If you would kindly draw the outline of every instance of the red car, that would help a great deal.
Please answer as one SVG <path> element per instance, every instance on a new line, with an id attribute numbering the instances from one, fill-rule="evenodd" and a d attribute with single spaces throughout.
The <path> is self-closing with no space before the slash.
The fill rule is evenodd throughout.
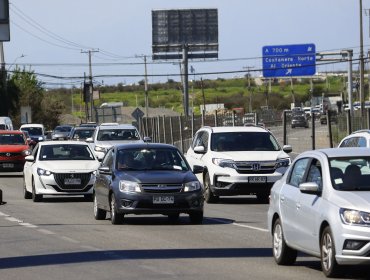
<path id="1" fill-rule="evenodd" d="M 19 131 L 4 130 L 0 130 L 0 172 L 22 172 L 25 161 L 25 157 L 31 153 L 30 147 L 23 132 Z"/>

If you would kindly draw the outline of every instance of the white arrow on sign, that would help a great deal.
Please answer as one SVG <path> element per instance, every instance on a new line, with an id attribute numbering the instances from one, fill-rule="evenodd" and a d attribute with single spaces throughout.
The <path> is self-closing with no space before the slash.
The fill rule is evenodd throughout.
<path id="1" fill-rule="evenodd" d="M 292 69 L 287 69 L 287 71 L 285 75 L 293 74 L 292 73 Z"/>

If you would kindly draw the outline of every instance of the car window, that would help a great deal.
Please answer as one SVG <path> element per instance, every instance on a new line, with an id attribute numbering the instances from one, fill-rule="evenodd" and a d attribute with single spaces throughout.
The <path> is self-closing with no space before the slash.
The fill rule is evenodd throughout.
<path id="1" fill-rule="evenodd" d="M 319 161 L 315 159 L 313 159 L 310 165 L 307 176 L 306 182 L 314 182 L 318 185 L 321 190 L 322 187 L 322 176 L 321 165 Z"/>
<path id="2" fill-rule="evenodd" d="M 304 158 L 299 160 L 294 164 L 294 165 L 290 174 L 290 177 L 288 182 L 289 184 L 298 187 L 303 181 L 304 183 L 304 176 L 308 166 L 308 164 L 310 160 L 309 158 Z"/>
<path id="3" fill-rule="evenodd" d="M 110 149 L 105 155 L 102 161 L 101 166 L 102 167 L 110 167 L 110 168 L 112 167 L 113 159 L 113 149 Z"/>
<path id="4" fill-rule="evenodd" d="M 140 137 L 137 130 L 135 129 L 103 129 L 98 132 L 97 139 L 99 141 L 111 141 L 130 140 L 140 140 Z"/>
<path id="5" fill-rule="evenodd" d="M 359 137 L 358 141 L 357 145 L 358 143 L 358 147 L 366 147 L 366 141 L 365 137 Z"/>
<path id="6" fill-rule="evenodd" d="M 88 145 L 82 145 L 84 144 L 79 145 L 59 144 L 52 145 L 43 145 L 40 150 L 39 161 L 58 160 L 93 160 L 95 159 Z"/>

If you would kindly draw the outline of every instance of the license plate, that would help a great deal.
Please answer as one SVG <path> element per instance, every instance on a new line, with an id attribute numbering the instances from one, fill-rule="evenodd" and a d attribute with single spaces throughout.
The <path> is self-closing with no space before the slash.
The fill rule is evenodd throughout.
<path id="1" fill-rule="evenodd" d="M 3 163 L 2 167 L 3 165 L 3 168 L 14 168 L 14 164 L 12 163 Z"/>
<path id="2" fill-rule="evenodd" d="M 174 196 L 153 196 L 153 204 L 174 204 Z"/>
<path id="3" fill-rule="evenodd" d="M 249 177 L 248 179 L 249 183 L 265 183 L 267 182 L 267 178 L 262 176 L 252 176 L 254 177 Z"/>
<path id="4" fill-rule="evenodd" d="M 81 183 L 81 179 L 79 178 L 65 178 L 64 183 L 66 185 L 80 185 Z"/>

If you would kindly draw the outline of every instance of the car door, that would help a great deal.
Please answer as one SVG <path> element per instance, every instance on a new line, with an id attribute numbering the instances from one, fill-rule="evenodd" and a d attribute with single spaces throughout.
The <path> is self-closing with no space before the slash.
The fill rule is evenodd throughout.
<path id="1" fill-rule="evenodd" d="M 297 199 L 296 208 L 296 223 L 300 225 L 297 228 L 297 234 L 300 238 L 300 247 L 307 251 L 319 253 L 319 236 L 318 221 L 320 218 L 320 214 L 322 210 L 322 200 L 321 195 L 315 194 L 309 194 L 300 192 Z M 323 186 L 323 181 L 322 164 L 319 159 L 315 158 L 311 158 L 307 170 L 306 175 L 303 182 L 315 182 L 319 187 L 322 192 Z"/>
<path id="2" fill-rule="evenodd" d="M 95 181 L 94 188 L 95 194 L 99 204 L 103 206 L 107 209 L 109 208 L 109 193 L 110 185 L 112 181 L 112 174 L 106 174 L 98 169 L 97 174 L 96 183 Z M 109 168 L 112 173 L 113 157 L 113 149 L 110 149 L 107 153 L 103 159 L 101 164 L 100 167 L 109 167 Z"/>
<path id="3" fill-rule="evenodd" d="M 298 229 L 300 223 L 297 217 L 297 202 L 299 201 L 300 195 L 299 185 L 304 179 L 307 171 L 307 167 L 310 161 L 310 158 L 301 158 L 295 162 L 288 177 L 286 183 L 282 187 L 280 194 L 281 218 L 283 226 L 284 235 L 288 243 L 297 245 L 299 244 L 300 236 L 297 235 Z"/>
<path id="4" fill-rule="evenodd" d="M 193 169 L 194 165 L 199 165 L 204 167 L 205 166 L 205 162 L 203 160 L 204 155 L 207 154 L 209 133 L 206 131 L 199 131 L 195 136 L 190 148 L 189 149 L 186 157 L 188 162 L 192 169 Z M 204 153 L 196 153 L 195 154 L 194 149 L 199 146 L 203 146 L 204 148 Z M 196 174 L 198 178 L 198 180 L 203 181 L 202 174 Z"/>
<path id="5" fill-rule="evenodd" d="M 28 186 L 27 190 L 31 190 L 32 184 L 33 165 L 36 163 L 39 149 L 39 145 L 36 145 L 32 152 L 32 154 L 34 157 L 34 161 L 32 162 L 26 161 L 24 165 L 24 178 L 26 186 Z"/>

